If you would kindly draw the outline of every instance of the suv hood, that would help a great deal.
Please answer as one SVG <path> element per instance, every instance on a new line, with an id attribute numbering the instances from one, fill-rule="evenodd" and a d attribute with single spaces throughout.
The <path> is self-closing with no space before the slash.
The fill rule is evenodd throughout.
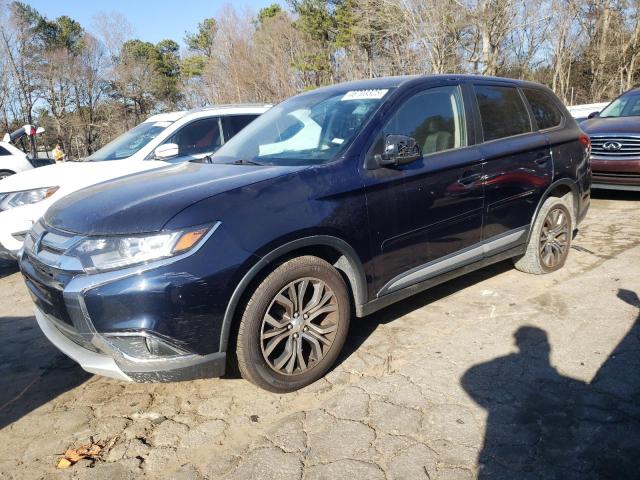
<path id="1" fill-rule="evenodd" d="M 65 231 L 87 235 L 110 235 L 143 233 L 160 231 L 169 220 L 184 209 L 197 202 L 224 192 L 306 168 L 302 167 L 275 167 L 240 165 L 185 163 L 129 176 L 92 186 L 69 195 L 54 204 L 43 217 L 48 225 Z M 204 224 L 211 219 L 202 219 Z"/>
<path id="2" fill-rule="evenodd" d="M 150 161 L 133 161 L 125 160 L 94 162 L 68 162 L 44 166 L 15 174 L 0 180 L 0 193 L 29 190 L 39 188 L 58 186 L 63 191 L 71 191 L 107 180 L 153 168 L 157 168 L 168 165 L 164 162 Z"/>
<path id="3" fill-rule="evenodd" d="M 586 120 L 580 123 L 580 126 L 586 134 L 640 134 L 640 116 L 635 116 L 633 117 L 606 117 L 600 118 L 598 117 Z"/>

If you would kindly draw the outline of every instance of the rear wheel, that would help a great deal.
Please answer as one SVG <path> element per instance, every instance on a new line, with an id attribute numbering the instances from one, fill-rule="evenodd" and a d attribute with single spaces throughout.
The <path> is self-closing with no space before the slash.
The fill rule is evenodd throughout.
<path id="1" fill-rule="evenodd" d="M 573 229 L 572 218 L 569 207 L 563 198 L 551 197 L 544 202 L 537 216 L 532 229 L 525 254 L 514 262 L 517 269 L 527 273 L 540 274 L 549 273 L 558 270 L 564 266 L 570 249 Z"/>
<path id="2" fill-rule="evenodd" d="M 260 283 L 248 301 L 240 321 L 237 342 L 238 367 L 244 378 L 265 389 L 276 392 L 290 392 L 303 387 L 321 378 L 334 363 L 342 348 L 347 335 L 350 317 L 350 303 L 346 284 L 336 269 L 326 262 L 314 256 L 303 256 L 288 261 L 279 266 Z"/>

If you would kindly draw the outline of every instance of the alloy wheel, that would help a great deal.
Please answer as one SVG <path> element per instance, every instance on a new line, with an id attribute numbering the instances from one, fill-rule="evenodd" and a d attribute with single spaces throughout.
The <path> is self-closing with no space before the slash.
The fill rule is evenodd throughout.
<path id="1" fill-rule="evenodd" d="M 305 372 L 312 368 L 327 354 L 335 339 L 339 321 L 338 306 L 335 294 L 327 284 L 319 279 L 307 277 L 288 283 L 273 299 L 262 320 L 260 340 L 263 357 L 272 370 L 284 375 L 297 375 Z"/>
<path id="2" fill-rule="evenodd" d="M 540 260 L 544 267 L 551 269 L 555 268 L 563 261 L 568 249 L 570 238 L 570 222 L 565 209 L 558 206 L 549 211 L 544 221 L 540 236 Z"/>

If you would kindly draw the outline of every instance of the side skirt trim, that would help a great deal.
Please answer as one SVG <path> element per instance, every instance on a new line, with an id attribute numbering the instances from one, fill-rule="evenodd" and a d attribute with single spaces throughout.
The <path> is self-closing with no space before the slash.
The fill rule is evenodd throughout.
<path id="1" fill-rule="evenodd" d="M 529 227 L 523 227 L 517 229 L 511 230 L 497 237 L 481 242 L 449 255 L 432 261 L 412 269 L 397 276 L 384 285 L 377 295 L 378 298 L 395 291 L 426 280 L 446 272 L 463 266 L 499 252 L 504 249 L 519 243 L 522 238 L 526 235 Z"/>
<path id="2" fill-rule="evenodd" d="M 390 293 L 382 297 L 377 298 L 363 305 L 356 305 L 356 317 L 364 317 L 390 305 L 445 282 L 471 272 L 513 257 L 524 254 L 526 245 L 522 244 L 491 256 L 487 257 L 453 270 L 444 273 L 437 276 L 409 286 L 405 288 Z"/>

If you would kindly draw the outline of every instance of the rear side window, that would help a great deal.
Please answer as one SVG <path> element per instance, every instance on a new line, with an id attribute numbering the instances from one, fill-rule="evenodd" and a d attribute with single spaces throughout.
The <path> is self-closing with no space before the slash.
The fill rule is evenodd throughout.
<path id="1" fill-rule="evenodd" d="M 3 147 L 0 146 L 0 156 L 7 156 L 11 155 L 9 151 Z"/>
<path id="2" fill-rule="evenodd" d="M 488 141 L 521 134 L 532 131 L 528 112 L 517 89 L 512 87 L 477 85 L 474 87 L 483 126 L 484 140 Z"/>
<path id="3" fill-rule="evenodd" d="M 256 118 L 259 116 L 257 115 L 234 115 L 232 116 L 225 117 L 225 120 L 229 126 L 228 130 L 231 137 L 236 134 L 245 127 Z"/>
<path id="4" fill-rule="evenodd" d="M 550 94 L 541 90 L 533 89 L 522 89 L 529 103 L 538 127 L 538 128 L 542 130 L 559 126 L 562 122 L 563 116 Z"/>

